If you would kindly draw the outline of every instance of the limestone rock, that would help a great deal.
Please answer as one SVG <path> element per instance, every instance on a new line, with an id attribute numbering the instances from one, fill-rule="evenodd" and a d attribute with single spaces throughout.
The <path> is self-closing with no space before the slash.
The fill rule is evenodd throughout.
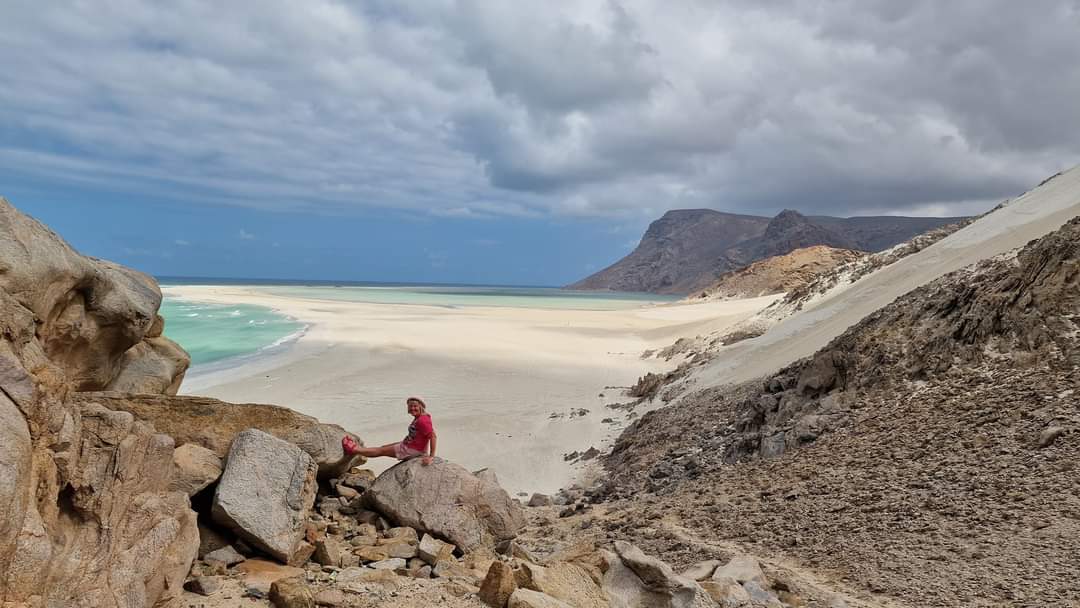
<path id="1" fill-rule="evenodd" d="M 492 608 L 504 608 L 517 587 L 513 571 L 505 562 L 495 561 L 491 565 L 479 589 L 479 599 Z"/>
<path id="2" fill-rule="evenodd" d="M 189 496 L 193 496 L 213 483 L 220 477 L 223 471 L 222 460 L 210 450 L 194 444 L 185 444 L 174 450 L 173 456 L 172 479 L 169 485 L 169 490 L 183 492 Z"/>
<path id="3" fill-rule="evenodd" d="M 202 560 L 208 563 L 213 562 L 217 562 L 229 567 L 244 561 L 246 558 L 230 545 L 207 553 Z"/>
<path id="4" fill-rule="evenodd" d="M 529 563 L 521 563 L 518 571 L 517 580 L 518 586 L 545 594 L 579 608 L 607 608 L 608 603 L 599 587 L 585 568 L 577 564 L 565 562 L 553 562 L 544 567 Z"/>
<path id="5" fill-rule="evenodd" d="M 718 580 L 725 578 L 731 578 L 744 585 L 748 582 L 752 581 L 764 586 L 768 584 L 764 574 L 759 563 L 755 558 L 744 555 L 739 555 L 732 558 L 728 563 L 721 567 L 716 569 L 713 578 Z"/>
<path id="6" fill-rule="evenodd" d="M 736 581 L 729 577 L 722 577 L 708 580 L 700 583 L 702 587 L 717 604 L 721 608 L 746 608 L 752 605 L 749 593 Z"/>
<path id="7" fill-rule="evenodd" d="M 540 592 L 527 589 L 516 589 L 510 597 L 508 603 L 508 608 L 573 608 L 572 605 Z"/>
<path id="8" fill-rule="evenodd" d="M 451 559 L 455 547 L 451 544 L 441 541 L 428 534 L 424 534 L 418 545 L 418 556 L 427 563 L 433 566 L 440 561 Z"/>
<path id="9" fill-rule="evenodd" d="M 783 604 L 776 596 L 756 581 L 752 580 L 743 583 L 743 587 L 749 596 L 753 606 L 763 608 L 784 608 Z"/>
<path id="10" fill-rule="evenodd" d="M 105 390 L 131 393 L 145 393 L 175 395 L 179 389 L 190 363 L 190 356 L 179 345 L 165 337 L 146 338 L 126 351 L 117 366 L 117 375 L 106 385 Z"/>
<path id="11" fill-rule="evenodd" d="M 130 412 L 139 419 L 151 423 L 157 431 L 172 436 L 178 445 L 191 443 L 207 448 L 222 458 L 226 456 L 234 439 L 240 432 L 250 428 L 258 429 L 297 446 L 311 456 L 319 467 L 320 478 L 328 479 L 345 473 L 360 457 L 344 456 L 340 443 L 346 431 L 339 426 L 321 423 L 316 419 L 276 405 L 252 404 L 233 404 L 206 397 L 133 394 L 110 392 L 89 392 L 76 395 L 75 400 L 80 403 L 96 403 L 110 409 Z M 364 445 L 358 436 L 352 435 L 359 445 Z"/>
<path id="12" fill-rule="evenodd" d="M 370 567 L 376 570 L 396 570 L 405 568 L 407 564 L 406 560 L 402 558 L 391 558 L 379 561 L 370 564 Z"/>
<path id="13" fill-rule="evenodd" d="M 450 541 L 463 551 L 467 552 L 479 547 L 493 548 L 498 542 L 516 537 L 525 523 L 522 508 L 499 486 L 479 478 L 458 465 L 444 461 L 425 466 L 416 458 L 398 464 L 384 472 L 364 495 L 370 506 L 397 523 Z"/>
<path id="14" fill-rule="evenodd" d="M 637 547 L 622 541 L 615 541 L 616 554 L 604 553 L 607 568 L 603 580 L 603 588 L 607 595 L 612 608 L 628 608 L 642 606 L 653 608 L 710 608 L 716 605 L 706 592 L 694 581 L 677 575 L 666 563 L 646 555 Z"/>
<path id="15" fill-rule="evenodd" d="M 237 535 L 281 562 L 288 562 L 297 549 L 304 535 L 304 523 L 315 499 L 317 468 L 312 458 L 295 446 L 257 429 L 248 429 L 238 434 L 229 451 L 224 472 L 215 492 L 211 514 L 214 521 L 233 530 Z"/>
<path id="16" fill-rule="evenodd" d="M 271 583 L 269 598 L 271 604 L 277 608 L 315 608 L 314 597 L 303 578 L 302 577 L 280 579 Z"/>

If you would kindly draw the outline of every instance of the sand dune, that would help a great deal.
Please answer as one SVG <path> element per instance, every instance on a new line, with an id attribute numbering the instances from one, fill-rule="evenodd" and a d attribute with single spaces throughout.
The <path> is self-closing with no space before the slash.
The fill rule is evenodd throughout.
<path id="1" fill-rule="evenodd" d="M 720 351 L 717 357 L 695 374 L 698 386 L 745 381 L 774 371 L 801 358 L 812 354 L 861 319 L 903 294 L 944 275 L 984 259 L 1005 253 L 1057 229 L 1070 219 L 1080 215 L 1080 166 L 1055 177 L 1012 201 L 1007 205 L 921 251 L 818 299 L 801 311 L 783 321 L 758 338 L 737 343 Z"/>

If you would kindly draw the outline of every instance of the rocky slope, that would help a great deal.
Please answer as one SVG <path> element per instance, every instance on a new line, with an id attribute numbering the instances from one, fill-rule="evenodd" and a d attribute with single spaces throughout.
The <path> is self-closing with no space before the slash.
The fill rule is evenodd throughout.
<path id="1" fill-rule="evenodd" d="M 864 251 L 879 251 L 905 241 L 918 234 L 957 220 L 954 218 L 867 217 L 837 218 L 822 216 L 806 217 L 793 210 L 785 210 L 774 218 L 729 214 L 705 209 L 670 211 L 650 225 L 637 248 L 626 257 L 607 268 L 567 287 L 573 289 L 598 289 L 683 294 L 703 289 L 716 282 L 723 273 L 740 268 L 759 260 L 788 253 L 796 249 L 818 245 Z"/>
<path id="2" fill-rule="evenodd" d="M 677 563 L 685 558 L 686 542 L 669 532 L 673 526 L 695 537 L 727 540 L 769 558 L 813 570 L 854 589 L 865 600 L 903 606 L 1068 605 L 1080 601 L 1080 588 L 1070 574 L 1080 567 L 1080 478 L 1075 473 L 1080 443 L 1080 217 L 1012 254 L 1002 255 L 945 276 L 906 295 L 856 324 L 818 352 L 758 381 L 697 391 L 671 407 L 648 413 L 623 434 L 607 462 L 612 480 L 602 492 L 611 507 L 652 502 L 666 514 L 667 533 L 639 541 Z M 635 529 L 641 511 L 604 524 L 622 533 Z"/>
<path id="3" fill-rule="evenodd" d="M 786 254 L 770 257 L 724 274 L 712 285 L 703 290 L 689 296 L 687 300 L 692 302 L 705 300 L 750 298 L 803 289 L 819 276 L 837 267 L 865 257 L 863 253 L 848 249 L 840 249 L 820 245 L 796 249 Z"/>

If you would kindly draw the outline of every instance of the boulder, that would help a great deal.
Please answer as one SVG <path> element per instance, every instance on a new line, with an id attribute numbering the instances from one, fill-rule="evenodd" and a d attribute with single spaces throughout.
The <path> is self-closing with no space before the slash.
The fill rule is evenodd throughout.
<path id="1" fill-rule="evenodd" d="M 513 570 L 506 563 L 499 561 L 493 561 L 480 587 L 478 595 L 479 599 L 492 608 L 504 608 L 517 587 Z"/>
<path id="2" fill-rule="evenodd" d="M 229 403 L 207 397 L 134 394 L 111 392 L 86 392 L 76 396 L 77 402 L 98 404 L 111 409 L 130 412 L 139 419 L 149 422 L 160 432 L 170 435 L 178 445 L 191 443 L 209 449 L 222 458 L 226 456 L 235 437 L 244 430 L 254 428 L 296 445 L 312 457 L 318 466 L 320 479 L 328 479 L 345 475 L 351 466 L 363 460 L 359 457 L 345 455 L 341 447 L 341 439 L 348 433 L 340 426 L 321 423 L 316 419 L 276 405 Z M 359 445 L 364 445 L 358 436 L 352 435 Z"/>
<path id="3" fill-rule="evenodd" d="M 370 568 L 377 570 L 396 570 L 405 568 L 407 565 L 407 561 L 402 558 L 390 558 L 369 564 Z"/>
<path id="4" fill-rule="evenodd" d="M 126 351 L 119 362 L 117 375 L 106 385 L 105 390 L 130 393 L 144 393 L 174 395 L 178 392 L 190 362 L 190 356 L 179 345 L 165 337 L 145 338 Z"/>
<path id="5" fill-rule="evenodd" d="M 195 444 L 185 444 L 174 450 L 173 455 L 172 478 L 169 484 L 169 490 L 182 492 L 191 497 L 218 480 L 223 471 L 222 460 L 213 452 Z"/>
<path id="6" fill-rule="evenodd" d="M 315 608 L 314 597 L 305 580 L 301 577 L 280 579 L 273 582 L 270 588 L 269 599 L 274 608 Z"/>
<path id="7" fill-rule="evenodd" d="M 295 446 L 257 429 L 248 429 L 238 434 L 227 456 L 225 469 L 214 495 L 211 514 L 214 521 L 232 530 L 240 537 L 283 563 L 289 562 L 304 537 L 304 524 L 315 500 L 317 467 L 311 457 Z"/>
<path id="8" fill-rule="evenodd" d="M 690 579 L 677 575 L 666 563 L 645 554 L 638 548 L 623 541 L 615 541 L 616 553 L 604 552 L 606 568 L 603 579 L 603 587 L 612 608 L 635 608 L 639 606 L 651 608 L 711 608 L 717 605 L 699 584 Z"/>
<path id="9" fill-rule="evenodd" d="M 440 561 L 451 559 L 455 549 L 454 545 L 444 542 L 435 538 L 428 534 L 424 534 L 418 545 L 418 554 L 420 558 L 428 564 L 433 566 Z"/>
<path id="10" fill-rule="evenodd" d="M 565 562 L 553 562 L 544 567 L 526 562 L 520 564 L 516 579 L 519 587 L 542 593 L 580 608 L 607 608 L 608 603 L 602 591 L 585 568 L 577 564 Z"/>
<path id="11" fill-rule="evenodd" d="M 719 579 L 730 578 L 743 585 L 751 581 L 763 586 L 769 585 L 757 559 L 746 555 L 737 555 L 730 560 L 723 566 L 716 569 L 712 578 L 719 580 Z"/>
<path id="12" fill-rule="evenodd" d="M 519 588 L 512 593 L 507 604 L 508 608 L 574 608 L 574 606 L 546 594 L 531 590 Z"/>
<path id="13" fill-rule="evenodd" d="M 451 542 L 465 553 L 480 547 L 493 548 L 498 542 L 515 538 L 525 523 L 522 508 L 500 486 L 477 477 L 458 465 L 444 461 L 423 465 L 419 459 L 412 459 L 398 464 L 384 472 L 364 495 L 369 506 L 397 523 Z"/>
<path id="14" fill-rule="evenodd" d="M 230 545 L 210 552 L 203 557 L 203 561 L 208 563 L 215 562 L 220 563 L 226 567 L 229 567 L 244 561 L 246 558 Z"/>

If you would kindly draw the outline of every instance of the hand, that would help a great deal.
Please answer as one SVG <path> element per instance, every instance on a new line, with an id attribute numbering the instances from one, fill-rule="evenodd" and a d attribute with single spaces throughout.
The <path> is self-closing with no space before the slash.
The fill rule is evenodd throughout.
<path id="1" fill-rule="evenodd" d="M 341 442 L 343 450 L 346 455 L 353 455 L 358 451 L 359 447 L 354 439 L 351 436 L 347 435 L 343 437 Z"/>
<path id="2" fill-rule="evenodd" d="M 431 464 L 433 460 L 433 456 L 424 456 L 421 461 L 422 465 L 426 466 Z"/>

